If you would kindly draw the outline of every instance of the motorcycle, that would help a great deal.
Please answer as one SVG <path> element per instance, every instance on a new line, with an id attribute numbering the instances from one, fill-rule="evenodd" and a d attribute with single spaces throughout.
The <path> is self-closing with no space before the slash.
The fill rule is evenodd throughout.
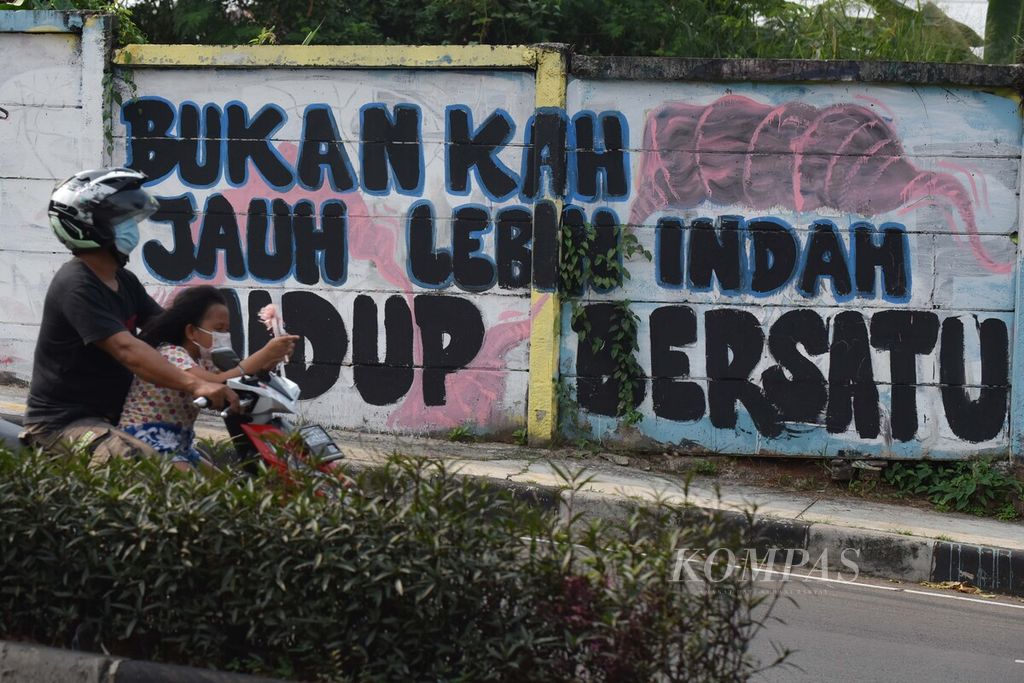
<path id="1" fill-rule="evenodd" d="M 226 410 L 219 413 L 231 438 L 237 462 L 248 472 L 255 474 L 261 462 L 269 469 L 276 471 L 287 481 L 291 480 L 290 472 L 301 471 L 318 479 L 317 490 L 321 495 L 337 496 L 337 485 L 348 486 L 352 483 L 340 469 L 344 454 L 324 428 L 317 424 L 298 424 L 292 416 L 297 416 L 300 386 L 277 372 L 263 371 L 227 380 L 226 385 L 239 395 L 239 413 L 233 414 Z M 212 362 L 218 369 L 225 371 L 239 367 L 239 358 L 232 348 L 217 348 L 212 351 Z M 199 398 L 193 402 L 201 408 L 208 408 L 207 399 Z"/>
<path id="2" fill-rule="evenodd" d="M 317 424 L 298 424 L 294 418 L 299 412 L 298 401 L 301 390 L 296 383 L 275 372 L 264 371 L 227 380 L 227 385 L 238 394 L 240 411 L 236 415 L 225 411 L 219 413 L 231 438 L 235 459 L 249 474 L 257 474 L 261 462 L 269 469 L 276 471 L 286 481 L 292 481 L 291 472 L 301 471 L 318 479 L 317 492 L 337 498 L 338 486 L 349 487 L 351 482 L 340 469 L 344 454 L 324 428 Z M 19 416 L 0 415 L 0 446 L 16 452 L 24 446 L 19 439 L 21 428 Z M 239 358 L 232 348 L 217 348 L 212 351 L 212 364 L 224 371 L 239 367 Z M 199 398 L 193 403 L 201 408 L 209 407 L 206 399 Z"/>

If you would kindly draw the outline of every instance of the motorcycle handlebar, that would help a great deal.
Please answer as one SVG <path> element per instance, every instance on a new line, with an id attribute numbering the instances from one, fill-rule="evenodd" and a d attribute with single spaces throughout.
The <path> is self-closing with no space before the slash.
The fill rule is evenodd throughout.
<path id="1" fill-rule="evenodd" d="M 200 397 L 193 400 L 194 405 L 201 409 L 205 409 L 211 406 L 209 402 L 205 397 Z M 250 397 L 241 398 L 239 405 L 241 409 L 246 409 L 254 403 L 254 399 Z M 219 413 L 220 417 L 227 417 L 230 415 L 229 411 L 226 409 Z"/>

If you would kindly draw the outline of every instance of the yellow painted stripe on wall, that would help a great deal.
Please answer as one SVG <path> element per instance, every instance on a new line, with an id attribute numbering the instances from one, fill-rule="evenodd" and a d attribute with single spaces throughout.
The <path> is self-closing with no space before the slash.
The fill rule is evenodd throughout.
<path id="1" fill-rule="evenodd" d="M 196 67 L 241 68 L 266 67 L 433 68 L 531 68 L 536 64 L 537 50 L 529 46 L 396 46 L 382 45 L 358 46 L 246 45 L 242 46 L 168 45 L 145 44 L 128 46 L 116 51 L 114 61 L 117 65 L 139 67 Z"/>
<path id="2" fill-rule="evenodd" d="M 546 445 L 551 443 L 557 434 L 558 416 L 558 396 L 557 385 L 560 345 L 560 298 L 557 292 L 545 293 L 534 289 L 531 293 L 531 307 L 532 315 L 530 335 L 529 374 L 527 427 L 529 442 L 533 445 Z M 555 107 L 564 109 L 566 102 L 566 90 L 568 62 L 566 52 L 537 48 L 536 92 L 535 103 L 536 108 Z M 554 201 L 557 215 L 561 215 L 562 203 L 560 198 L 548 197 Z"/>
<path id="3" fill-rule="evenodd" d="M 536 91 L 535 104 L 538 108 L 545 107 L 555 107 L 564 108 L 566 104 L 566 93 L 568 61 L 565 53 L 558 51 L 537 48 L 536 62 L 537 66 L 536 77 Z"/>

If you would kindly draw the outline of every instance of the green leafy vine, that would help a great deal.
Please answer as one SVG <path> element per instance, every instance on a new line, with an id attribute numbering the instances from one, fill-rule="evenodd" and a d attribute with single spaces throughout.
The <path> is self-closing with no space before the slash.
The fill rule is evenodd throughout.
<path id="1" fill-rule="evenodd" d="M 114 147 L 114 133 L 115 107 L 120 108 L 123 104 L 122 88 L 118 85 L 123 83 L 123 89 L 129 93 L 129 101 L 137 97 L 137 88 L 132 71 L 125 69 L 120 69 L 116 74 L 113 67 L 105 71 L 102 82 L 103 91 L 102 102 L 103 129 L 104 133 L 106 157 L 112 160 Z M 125 61 L 130 64 L 131 56 L 130 52 L 125 52 Z"/>
<path id="2" fill-rule="evenodd" d="M 603 251 L 597 251 L 597 230 L 592 224 L 574 225 L 563 223 L 560 233 L 560 290 L 571 305 L 571 323 L 579 338 L 579 343 L 590 343 L 595 354 L 607 345 L 615 366 L 611 376 L 618 384 L 618 398 L 617 413 L 627 425 L 636 425 L 643 417 L 636 408 L 634 398 L 637 384 L 643 381 L 643 371 L 637 359 L 639 317 L 633 311 L 629 299 L 612 302 L 615 310 L 607 337 L 594 335 L 584 302 L 589 286 L 600 292 L 606 292 L 622 285 L 632 277 L 625 263 L 640 255 L 651 261 L 652 255 L 626 227 L 618 224 L 614 229 L 615 245 Z"/>

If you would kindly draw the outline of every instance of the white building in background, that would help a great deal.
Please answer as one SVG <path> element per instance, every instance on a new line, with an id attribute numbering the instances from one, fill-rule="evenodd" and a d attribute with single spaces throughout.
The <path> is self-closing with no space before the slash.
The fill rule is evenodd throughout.
<path id="1" fill-rule="evenodd" d="M 988 0 L 896 0 L 904 5 L 915 9 L 924 5 L 929 1 L 936 5 L 948 16 L 952 19 L 967 26 L 977 33 L 979 37 L 984 39 Z M 864 4 L 857 8 L 849 8 L 847 13 L 855 13 L 859 16 L 869 17 L 875 13 L 868 5 Z M 820 4 L 824 0 L 795 0 L 810 7 Z M 975 47 L 972 51 L 979 57 L 983 57 L 983 47 Z"/>
<path id="2" fill-rule="evenodd" d="M 984 37 L 987 8 L 987 0 L 933 0 L 937 6 L 951 18 L 970 27 L 980 36 Z"/>

